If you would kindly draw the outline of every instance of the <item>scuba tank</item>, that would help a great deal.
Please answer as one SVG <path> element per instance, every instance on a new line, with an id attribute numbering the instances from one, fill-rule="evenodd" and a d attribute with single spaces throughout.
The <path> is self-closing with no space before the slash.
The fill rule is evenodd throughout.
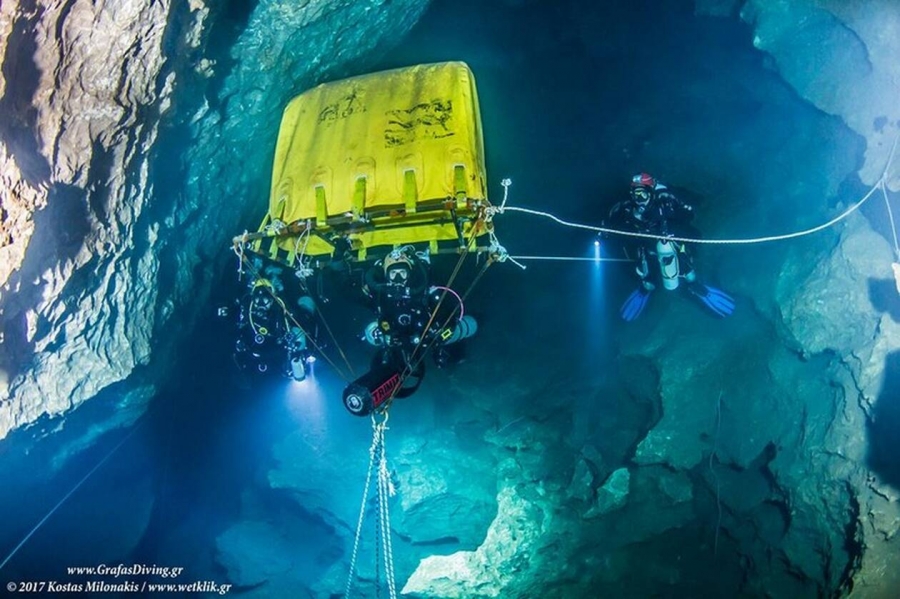
<path id="1" fill-rule="evenodd" d="M 679 280 L 680 270 L 677 252 L 675 245 L 671 240 L 665 239 L 659 239 L 656 244 L 656 251 L 662 277 L 662 282 L 665 289 L 670 290 L 676 289 L 679 285 Z"/>
<path id="2" fill-rule="evenodd" d="M 457 342 L 470 337 L 477 332 L 477 322 L 471 315 L 465 315 L 457 321 L 456 325 L 452 328 L 445 329 L 445 331 L 441 336 L 442 343 L 446 345 Z"/>

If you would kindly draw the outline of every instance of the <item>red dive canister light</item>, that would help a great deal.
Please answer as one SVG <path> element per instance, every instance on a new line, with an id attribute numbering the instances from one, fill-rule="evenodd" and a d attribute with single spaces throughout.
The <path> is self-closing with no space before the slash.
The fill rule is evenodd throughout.
<path id="1" fill-rule="evenodd" d="M 350 413 L 360 416 L 367 416 L 372 412 L 381 408 L 389 398 L 396 396 L 402 383 L 402 367 L 398 368 L 393 364 L 375 364 L 370 371 L 364 374 L 347 386 L 343 393 L 343 403 Z"/>

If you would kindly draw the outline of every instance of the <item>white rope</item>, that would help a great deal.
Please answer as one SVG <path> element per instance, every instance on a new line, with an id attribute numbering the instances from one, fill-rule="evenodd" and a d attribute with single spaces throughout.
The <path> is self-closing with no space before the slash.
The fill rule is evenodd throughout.
<path id="1" fill-rule="evenodd" d="M 287 226 L 284 222 L 279 219 L 272 219 L 263 229 L 264 232 L 268 234 L 273 234 L 276 236 L 280 235 Z"/>
<path id="2" fill-rule="evenodd" d="M 895 259 L 900 260 L 900 244 L 898 244 L 898 238 L 894 218 L 887 193 L 886 186 L 883 180 L 881 184 L 881 189 L 889 217 L 889 221 L 891 228 L 893 238 L 895 255 Z"/>
<path id="3" fill-rule="evenodd" d="M 504 189 L 504 196 L 499 210 L 502 212 L 506 205 L 508 198 L 508 189 L 512 183 L 511 179 L 505 178 L 500 182 Z"/>
<path id="4" fill-rule="evenodd" d="M 28 541 L 77 490 L 98 470 L 142 427 L 147 420 L 145 414 L 145 418 L 135 426 L 95 465 L 56 503 L 7 556 L 0 564 L 1 571 L 6 565 Z"/>
<path id="5" fill-rule="evenodd" d="M 524 208 L 508 206 L 504 211 L 515 211 L 548 218 L 564 226 L 611 234 L 656 240 L 663 238 L 678 242 L 700 244 L 721 244 L 725 245 L 740 244 L 751 244 L 785 240 L 809 235 L 830 227 L 847 217 L 871 197 L 878 188 L 877 185 L 872 187 L 864 197 L 838 216 L 823 224 L 806 230 L 780 235 L 756 238 L 722 239 L 701 239 L 653 234 L 638 233 L 588 225 L 566 221 L 546 212 Z"/>
<path id="6" fill-rule="evenodd" d="M 304 229 L 295 241 L 294 252 L 295 256 L 298 258 L 301 265 L 309 242 L 311 227 L 311 223 L 308 220 Z M 303 248 L 300 250 L 300 244 L 302 240 L 304 243 Z"/>
<path id="7" fill-rule="evenodd" d="M 393 559 L 389 505 L 390 496 L 393 495 L 393 488 L 390 479 L 390 474 L 387 466 L 386 449 L 384 436 L 386 421 L 382 423 L 380 434 L 380 456 L 378 472 L 378 500 L 382 542 L 385 564 L 385 571 L 390 599 L 396 599 L 397 595 L 396 590 Z"/>
<path id="8" fill-rule="evenodd" d="M 309 260 L 304 261 L 306 258 L 306 252 L 311 236 L 312 227 L 310 221 L 306 221 L 306 226 L 296 240 L 294 248 L 294 252 L 297 265 L 295 269 L 295 275 L 302 280 L 312 275 L 314 271 L 308 265 Z M 303 244 L 302 250 L 299 246 L 302 240 Z"/>
<path id="9" fill-rule="evenodd" d="M 575 257 L 553 256 L 510 256 L 509 259 L 522 260 L 539 260 L 562 261 L 577 261 L 600 262 L 633 262 L 633 260 L 626 258 L 605 258 Z"/>
<path id="10" fill-rule="evenodd" d="M 514 258 L 509 255 L 505 247 L 501 245 L 493 229 L 489 229 L 489 233 L 490 245 L 488 249 L 490 254 L 494 260 L 501 263 L 508 260 L 523 270 L 526 270 L 527 267 L 520 263 Z M 488 213 L 488 219 L 492 218 L 494 212 L 490 211 Z"/>
<path id="11" fill-rule="evenodd" d="M 239 279 L 239 283 L 242 279 L 243 272 L 244 254 L 244 246 L 246 238 L 249 232 L 246 229 L 243 234 L 242 239 L 240 243 L 234 243 L 232 247 L 234 252 L 239 260 L 238 267 Z"/>
<path id="12" fill-rule="evenodd" d="M 772 236 L 753 238 L 723 239 L 699 239 L 683 237 L 664 236 L 611 229 L 566 221 L 546 212 L 517 207 L 506 207 L 506 192 L 509 183 L 509 179 L 504 179 L 504 201 L 499 208 L 489 208 L 489 217 L 507 211 L 515 211 L 548 218 L 564 226 L 583 229 L 598 232 L 639 238 L 652 239 L 664 238 L 684 243 L 705 244 L 752 244 L 791 239 L 813 234 L 830 227 L 844 219 L 863 205 L 874 194 L 877 189 L 881 188 L 887 200 L 885 185 L 900 139 L 900 132 L 897 132 L 882 175 L 863 197 L 844 212 L 827 222 L 812 228 L 791 233 Z M 897 244 L 895 231 L 895 248 L 900 260 L 900 244 Z M 892 230 L 894 225 L 891 214 Z"/>
<path id="13" fill-rule="evenodd" d="M 392 546 L 389 501 L 394 492 L 387 463 L 385 439 L 385 432 L 387 428 L 388 414 L 384 413 L 384 418 L 380 423 L 373 412 L 371 419 L 373 428 L 373 439 L 369 451 L 370 457 L 362 500 L 359 513 L 351 559 L 350 570 L 345 588 L 345 597 L 350 597 L 355 573 L 359 547 L 365 515 L 366 505 L 376 460 L 379 462 L 375 473 L 378 504 L 378 512 L 377 516 L 385 562 L 385 571 L 390 599 L 397 599 Z"/>
<path id="14" fill-rule="evenodd" d="M 379 425 L 376 420 L 374 413 L 371 418 L 373 427 L 373 440 L 369 450 L 370 458 L 367 471 L 365 484 L 357 524 L 352 552 L 350 568 L 345 588 L 345 597 L 349 598 L 355 572 L 362 527 L 365 514 L 365 510 L 376 453 L 380 442 Z"/>

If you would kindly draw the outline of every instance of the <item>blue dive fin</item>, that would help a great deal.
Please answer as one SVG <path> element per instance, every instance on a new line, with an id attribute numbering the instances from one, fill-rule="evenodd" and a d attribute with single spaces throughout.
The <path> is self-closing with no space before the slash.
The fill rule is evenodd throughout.
<path id="1" fill-rule="evenodd" d="M 651 293 L 642 287 L 639 287 L 629 295 L 623 304 L 620 310 L 621 317 L 628 322 L 635 320 L 641 314 L 647 303 Z"/>
<path id="2" fill-rule="evenodd" d="M 724 317 L 731 315 L 735 308 L 735 303 L 734 299 L 722 290 L 704 284 L 701 289 L 691 289 L 691 292 L 695 295 L 712 311 L 719 316 Z"/>

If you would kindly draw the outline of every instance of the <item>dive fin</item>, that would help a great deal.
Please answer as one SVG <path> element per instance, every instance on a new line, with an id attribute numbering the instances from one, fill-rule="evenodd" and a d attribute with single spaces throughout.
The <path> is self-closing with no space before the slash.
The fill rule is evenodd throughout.
<path id="1" fill-rule="evenodd" d="M 706 285 L 702 285 L 702 289 L 698 288 L 691 288 L 691 292 L 695 295 L 712 311 L 719 316 L 726 317 L 732 314 L 735 308 L 735 303 L 734 299 L 722 290 Z"/>
<path id="2" fill-rule="evenodd" d="M 646 290 L 642 287 L 639 287 L 630 294 L 623 304 L 620 310 L 621 317 L 628 322 L 635 320 L 641 314 L 647 303 L 651 292 Z"/>

